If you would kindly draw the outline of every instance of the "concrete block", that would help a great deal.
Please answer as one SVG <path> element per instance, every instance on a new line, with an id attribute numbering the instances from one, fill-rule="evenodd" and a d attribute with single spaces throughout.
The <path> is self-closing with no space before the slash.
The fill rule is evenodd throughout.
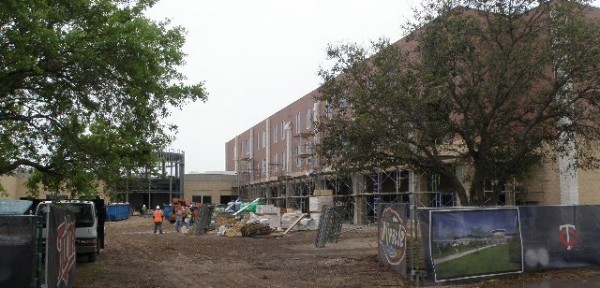
<path id="1" fill-rule="evenodd" d="M 312 214 L 314 212 L 319 213 L 323 211 L 323 207 L 326 206 L 333 206 L 334 204 L 333 196 L 312 196 L 314 197 L 309 197 L 309 210 Z"/>

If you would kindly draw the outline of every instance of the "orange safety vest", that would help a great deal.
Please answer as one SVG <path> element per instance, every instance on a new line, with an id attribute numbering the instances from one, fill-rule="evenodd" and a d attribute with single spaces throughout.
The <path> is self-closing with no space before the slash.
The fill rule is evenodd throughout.
<path id="1" fill-rule="evenodd" d="M 162 211 L 160 210 L 155 210 L 153 214 L 153 218 L 155 223 L 162 222 L 164 217 Z"/>

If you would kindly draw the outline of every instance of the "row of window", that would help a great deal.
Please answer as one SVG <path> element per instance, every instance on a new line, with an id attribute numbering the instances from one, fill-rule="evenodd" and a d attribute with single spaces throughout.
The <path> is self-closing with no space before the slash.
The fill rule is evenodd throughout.
<path id="1" fill-rule="evenodd" d="M 273 142 L 277 143 L 279 139 L 284 140 L 286 139 L 286 122 L 281 120 L 281 123 L 277 123 L 272 131 L 273 131 Z M 265 148 L 268 141 L 266 131 L 261 132 L 257 133 L 255 138 L 256 142 L 256 150 L 263 148 Z M 304 127 L 308 130 L 313 128 L 313 122 L 314 113 L 312 109 L 308 109 L 306 113 L 305 123 Z M 253 149 L 253 139 L 247 139 L 242 146 L 242 154 L 250 154 Z M 296 133 L 301 133 L 302 127 L 302 122 L 301 113 L 297 111 L 295 121 Z"/>
<path id="2" fill-rule="evenodd" d="M 267 161 L 264 157 L 261 162 L 261 168 L 262 174 L 266 174 L 267 169 L 267 165 L 271 165 L 271 170 L 275 172 L 280 170 L 285 172 L 287 164 L 286 151 L 281 153 L 275 153 L 272 157 L 272 163 L 267 163 Z M 296 146 L 296 167 L 301 167 L 304 159 L 307 165 L 312 165 L 312 155 L 313 151 L 312 144 L 307 145 L 304 154 L 302 151 L 302 147 L 299 145 Z M 253 171 L 253 166 L 252 161 L 245 162 L 245 166 L 246 171 Z"/>

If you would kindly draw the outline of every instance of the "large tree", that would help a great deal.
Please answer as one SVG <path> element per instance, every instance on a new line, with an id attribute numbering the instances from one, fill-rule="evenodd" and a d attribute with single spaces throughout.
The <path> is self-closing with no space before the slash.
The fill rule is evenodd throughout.
<path id="1" fill-rule="evenodd" d="M 443 175 L 450 182 L 463 205 L 481 205 L 495 202 L 504 185 L 515 179 L 522 179 L 539 161 L 567 155 L 573 156 L 572 167 L 597 167 L 598 159 L 589 149 L 600 137 L 600 60 L 600 33 L 599 10 L 585 5 L 587 1 L 480 0 L 426 1 L 416 14 L 415 21 L 407 26 L 411 32 L 406 38 L 392 44 L 384 40 L 373 43 L 370 49 L 351 44 L 329 47 L 328 56 L 333 64 L 320 72 L 324 80 L 319 99 L 326 102 L 328 111 L 320 122 L 319 130 L 325 134 L 318 153 L 336 170 L 351 171 L 366 171 L 404 165 L 416 170 Z M 496 189 L 491 202 L 486 202 L 483 194 L 485 181 L 494 181 Z M 463 173 L 457 173 L 457 166 L 470 167 Z"/>
<path id="2" fill-rule="evenodd" d="M 184 64 L 184 30 L 180 27 L 169 27 L 169 22 L 155 22 L 142 14 L 157 1 L 151 0 L 29 0 L 7 0 L 0 3 L 0 175 L 12 173 L 19 168 L 33 168 L 37 174 L 32 179 L 54 189 L 70 189 L 74 195 L 93 193 L 96 180 L 104 180 L 109 184 L 124 175 L 125 171 L 139 167 L 147 167 L 155 160 L 153 155 L 171 141 L 177 127 L 166 122 L 166 117 L 190 101 L 207 100 L 202 83 L 186 84 L 184 76 L 177 69 Z"/>

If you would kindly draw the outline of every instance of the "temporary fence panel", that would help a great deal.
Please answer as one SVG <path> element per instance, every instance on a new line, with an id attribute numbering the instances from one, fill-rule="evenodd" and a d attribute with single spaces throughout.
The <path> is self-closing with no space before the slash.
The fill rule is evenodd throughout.
<path id="1" fill-rule="evenodd" d="M 0 200 L 0 215 L 22 215 L 31 214 L 32 204 L 34 202 L 27 200 Z"/>
<path id="2" fill-rule="evenodd" d="M 46 259 L 46 287 L 61 287 L 59 288 L 73 287 L 76 259 L 75 236 L 76 227 L 74 214 L 70 211 L 61 208 L 56 205 L 49 205 L 49 212 L 47 215 L 47 222 Z"/>
<path id="3" fill-rule="evenodd" d="M 600 220 L 600 206 L 528 206 L 519 208 L 521 212 L 524 247 L 524 256 L 525 270 L 530 271 L 567 268 L 588 267 L 600 265 Z"/>
<path id="4" fill-rule="evenodd" d="M 35 287 L 36 265 L 36 216 L 15 215 L 11 216 L 2 215 L 0 218 L 0 287 Z"/>
<path id="5" fill-rule="evenodd" d="M 429 211 L 429 243 L 429 257 L 435 282 L 439 282 L 512 273 L 519 273 L 523 271 L 522 262 L 522 245 L 519 221 L 519 210 L 515 208 L 488 208 L 486 209 L 441 209 Z"/>
<path id="6" fill-rule="evenodd" d="M 378 259 L 381 264 L 406 277 L 407 275 L 407 265 L 406 261 L 407 251 L 407 216 L 408 204 L 393 204 L 379 205 L 377 209 L 378 221 Z"/>
<path id="7" fill-rule="evenodd" d="M 192 209 L 193 217 L 192 216 L 193 222 L 191 229 L 190 234 L 195 235 L 200 235 L 206 233 L 210 227 L 212 216 L 212 212 L 208 206 L 202 206 L 204 207 L 199 207 Z"/>
<path id="8" fill-rule="evenodd" d="M 600 266 L 600 205 L 585 205 L 581 206 L 536 206 L 438 209 L 434 208 L 418 209 L 421 236 L 424 246 L 424 268 L 426 282 L 441 282 L 516 273 L 544 270 Z M 384 236 L 380 229 L 380 239 Z M 385 264 L 385 259 L 379 259 Z"/>
<path id="9" fill-rule="evenodd" d="M 342 230 L 343 212 L 344 207 L 340 206 L 332 206 L 326 205 L 322 207 L 322 212 L 319 218 L 319 222 L 317 230 L 317 236 L 315 240 L 315 247 L 320 248 L 324 248 L 327 242 L 332 243 L 336 243 L 338 240 Z"/>

